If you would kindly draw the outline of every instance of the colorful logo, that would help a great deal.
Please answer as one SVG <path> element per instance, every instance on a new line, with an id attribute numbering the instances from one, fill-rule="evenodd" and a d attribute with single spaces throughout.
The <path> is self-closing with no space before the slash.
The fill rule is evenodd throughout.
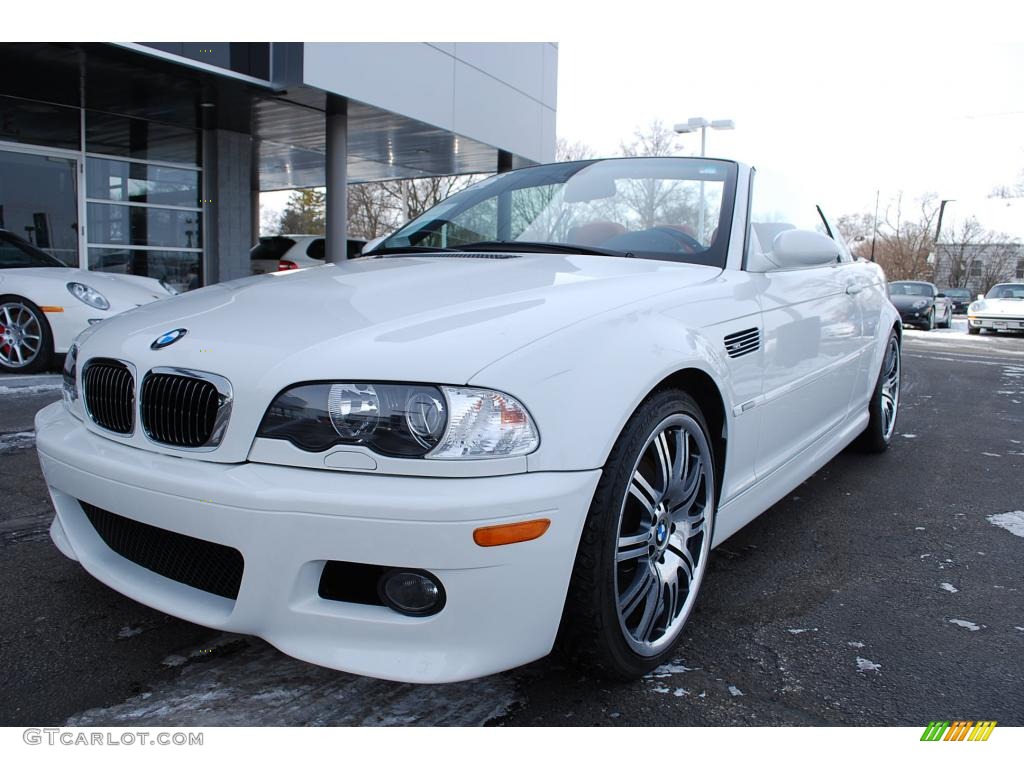
<path id="1" fill-rule="evenodd" d="M 997 724 L 997 721 L 932 721 L 928 725 L 921 737 L 920 741 L 987 741 Z"/>
<path id="2" fill-rule="evenodd" d="M 187 329 L 179 328 L 167 332 L 155 340 L 151 345 L 151 349 L 156 350 L 162 349 L 176 342 L 187 334 Z"/>

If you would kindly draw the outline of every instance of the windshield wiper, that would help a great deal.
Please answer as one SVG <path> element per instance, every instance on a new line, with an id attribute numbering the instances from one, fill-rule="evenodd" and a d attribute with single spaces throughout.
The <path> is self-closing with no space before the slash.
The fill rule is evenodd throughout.
<path id="1" fill-rule="evenodd" d="M 463 244 L 459 247 L 465 251 L 524 251 L 532 253 L 566 253 L 609 256 L 629 258 L 634 258 L 633 252 L 569 244 L 544 242 L 524 241 L 515 240 L 511 241 L 501 241 L 495 240 Z"/>

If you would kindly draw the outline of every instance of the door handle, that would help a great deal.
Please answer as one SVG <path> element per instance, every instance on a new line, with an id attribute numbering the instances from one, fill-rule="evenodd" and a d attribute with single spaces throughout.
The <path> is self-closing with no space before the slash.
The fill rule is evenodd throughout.
<path id="1" fill-rule="evenodd" d="M 862 284 L 849 284 L 846 288 L 846 293 L 851 296 L 859 293 L 864 290 L 866 286 Z"/>

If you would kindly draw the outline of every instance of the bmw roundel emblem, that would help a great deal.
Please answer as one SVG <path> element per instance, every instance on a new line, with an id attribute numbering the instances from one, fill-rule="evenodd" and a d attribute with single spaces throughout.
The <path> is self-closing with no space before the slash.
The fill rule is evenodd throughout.
<path id="1" fill-rule="evenodd" d="M 151 349 L 156 350 L 162 349 L 176 342 L 182 338 L 188 333 L 187 329 L 182 328 L 178 328 L 165 333 L 156 339 L 151 345 Z"/>

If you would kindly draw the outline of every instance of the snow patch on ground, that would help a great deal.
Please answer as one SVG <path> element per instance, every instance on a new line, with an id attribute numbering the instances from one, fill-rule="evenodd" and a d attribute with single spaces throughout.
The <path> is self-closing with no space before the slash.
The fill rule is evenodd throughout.
<path id="1" fill-rule="evenodd" d="M 411 685 L 367 678 L 315 666 L 283 655 L 262 641 L 224 635 L 223 640 L 164 660 L 165 664 L 181 668 L 172 680 L 157 683 L 153 689 L 111 707 L 92 709 L 69 718 L 69 726 L 132 726 L 147 725 L 171 727 L 265 725 L 286 726 L 315 725 L 481 725 L 507 714 L 519 701 L 516 678 L 509 674 L 444 685 Z"/>
<path id="2" fill-rule="evenodd" d="M 697 668 L 687 668 L 681 660 L 677 660 L 662 665 L 646 675 L 645 679 L 663 678 L 678 674 L 692 671 L 696 671 Z"/>
<path id="3" fill-rule="evenodd" d="M 941 588 L 946 591 L 952 593 L 956 593 L 959 591 L 956 587 L 949 583 L 945 582 L 939 584 Z"/>
<path id="4" fill-rule="evenodd" d="M 35 435 L 34 431 L 25 431 L 2 434 L 0 434 L 0 453 L 4 453 L 33 447 L 35 444 Z"/>
<path id="5" fill-rule="evenodd" d="M 916 532 L 917 531 L 921 531 L 926 530 L 926 528 L 922 526 L 919 526 L 915 527 Z"/>
<path id="6" fill-rule="evenodd" d="M 140 634 L 145 630 L 141 627 L 137 626 L 124 626 L 119 631 L 117 635 L 117 639 L 127 639 Z"/>
<path id="7" fill-rule="evenodd" d="M 1001 455 L 996 453 L 984 452 L 982 452 L 982 456 L 983 455 L 991 457 L 1001 457 Z"/>
<path id="8" fill-rule="evenodd" d="M 816 628 L 790 628 L 786 631 L 794 635 L 797 635 L 806 632 L 816 632 L 819 630 Z"/>
<path id="9" fill-rule="evenodd" d="M 972 632 L 982 629 L 984 625 L 978 625 L 970 621 L 961 619 L 948 619 L 949 623 L 965 628 Z"/>
<path id="10" fill-rule="evenodd" d="M 912 439 L 917 437 L 917 435 L 915 434 L 909 433 L 905 433 L 901 435 L 904 438 Z"/>
<path id="11" fill-rule="evenodd" d="M 986 519 L 992 524 L 1005 529 L 1014 535 L 1020 537 L 1024 537 L 1024 511 L 1020 510 L 1013 511 L 989 516 Z"/>
<path id="12" fill-rule="evenodd" d="M 863 642 L 855 641 L 848 641 L 847 644 L 849 647 L 858 648 L 862 648 L 866 646 Z"/>
<path id="13" fill-rule="evenodd" d="M 734 697 L 743 696 L 743 692 L 735 685 L 729 685 L 728 688 L 729 693 Z"/>
<path id="14" fill-rule="evenodd" d="M 882 665 L 861 657 L 857 657 L 856 660 L 857 667 L 859 672 L 866 672 L 870 671 L 874 672 L 878 672 Z"/>
<path id="15" fill-rule="evenodd" d="M 63 385 L 60 381 L 53 383 L 45 383 L 13 387 L 0 385 L 0 395 L 19 395 L 38 394 L 48 392 L 59 391 Z"/>

